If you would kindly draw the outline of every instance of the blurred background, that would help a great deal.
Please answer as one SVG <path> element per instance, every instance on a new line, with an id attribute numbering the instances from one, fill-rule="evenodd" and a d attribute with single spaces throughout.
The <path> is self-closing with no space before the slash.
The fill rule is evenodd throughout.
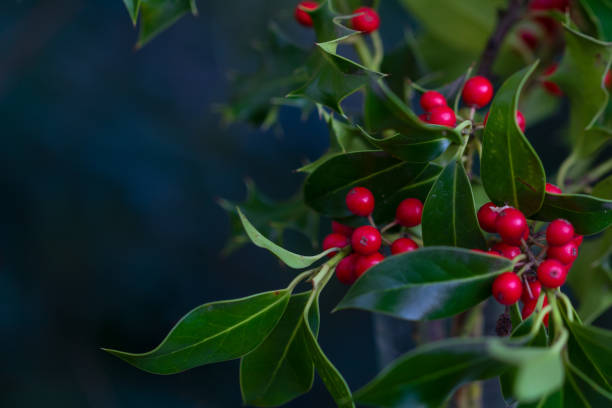
<path id="1" fill-rule="evenodd" d="M 199 304 L 284 287 L 293 277 L 270 253 L 248 245 L 225 259 L 220 254 L 231 231 L 228 217 L 215 201 L 219 196 L 237 202 L 245 199 L 247 176 L 267 195 L 281 201 L 297 193 L 303 176 L 292 172 L 305 161 L 315 159 L 328 147 L 327 127 L 312 114 L 305 122 L 297 109 L 283 108 L 280 115 L 281 130 L 262 131 L 245 125 L 223 126 L 214 106 L 228 99 L 228 71 L 251 71 L 257 64 L 251 48 L 253 38 L 263 38 L 268 20 L 291 21 L 294 2 L 275 0 L 199 1 L 200 17 L 187 16 L 138 52 L 134 50 L 137 34 L 121 1 L 47 0 L 4 0 L 0 6 L 0 183 L 2 187 L 0 222 L 0 407 L 239 407 L 238 361 L 210 365 L 167 377 L 146 374 L 100 351 L 100 346 L 138 352 L 153 349 L 182 315 Z M 363 385 L 379 370 L 371 314 L 353 311 L 328 314 L 345 289 L 334 280 L 322 299 L 321 344 L 353 389 Z M 384 39 L 389 46 L 398 42 L 410 18 L 396 2 L 384 1 L 381 10 Z M 557 166 L 565 155 L 551 122 L 538 125 L 541 138 L 533 141 L 549 169 Z M 332 406 L 331 400 L 318 378 L 312 392 L 290 403 L 291 407 Z M 291 249 L 312 252 L 304 238 L 289 238 Z M 297 27 L 292 34 L 306 43 L 313 41 L 309 31 Z M 330 228 L 324 223 L 321 235 Z"/>

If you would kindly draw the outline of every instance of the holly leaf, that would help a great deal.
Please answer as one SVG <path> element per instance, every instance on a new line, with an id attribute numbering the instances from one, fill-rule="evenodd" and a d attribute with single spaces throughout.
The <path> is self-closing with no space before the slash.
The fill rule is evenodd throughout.
<path id="1" fill-rule="evenodd" d="M 603 84 L 603 79 L 612 58 L 612 43 L 606 43 L 583 34 L 566 24 L 564 25 L 566 46 L 564 55 L 555 72 L 549 79 L 557 83 L 570 100 L 570 122 L 569 131 L 571 140 L 575 147 L 575 154 L 584 158 L 588 151 L 585 147 L 586 141 L 585 131 L 592 128 L 605 109 L 608 101 L 608 93 Z"/>
<path id="2" fill-rule="evenodd" d="M 268 250 L 278 257 L 283 263 L 292 268 L 296 269 L 300 269 L 308 267 L 328 254 L 335 251 L 335 249 L 331 248 L 319 254 L 312 256 L 307 256 L 296 254 L 287 250 L 272 242 L 258 231 L 243 214 L 238 207 L 237 211 L 246 233 L 251 241 L 257 246 Z"/>
<path id="3" fill-rule="evenodd" d="M 374 266 L 356 282 L 352 286 L 335 310 L 353 308 L 386 314 L 399 318 L 410 320 L 432 320 L 455 315 L 476 305 L 491 296 L 491 286 L 497 275 L 512 269 L 512 262 L 501 257 L 486 255 L 463 249 L 447 247 L 426 247 L 413 252 L 393 256 Z"/>
<path id="4" fill-rule="evenodd" d="M 242 358 L 240 366 L 240 381 L 243 400 L 245 404 L 257 406 L 276 406 L 281 405 L 307 392 L 312 386 L 314 375 L 314 368 L 308 346 L 308 330 L 304 316 L 305 309 L 312 291 L 292 295 L 289 303 L 280 321 L 266 339 L 254 350 Z M 318 307 L 311 308 L 308 312 L 308 319 L 315 332 L 318 332 L 319 318 Z"/>
<path id="5" fill-rule="evenodd" d="M 432 188 L 425 202 L 423 211 L 422 226 L 423 241 L 425 246 L 453 246 L 457 247 L 486 249 L 486 241 L 478 223 L 470 181 L 462 164 L 452 159 L 439 176 Z"/>
<path id="6" fill-rule="evenodd" d="M 240 204 L 224 199 L 218 199 L 219 205 L 229 214 L 231 230 L 229 239 L 222 252 L 225 257 L 250 241 L 244 229 L 236 208 L 239 206 L 244 214 L 252 223 L 255 228 L 278 245 L 282 245 L 285 232 L 289 230 L 303 233 L 310 241 L 314 249 L 317 245 L 319 221 L 319 216 L 304 204 L 302 194 L 300 193 L 286 201 L 280 202 L 275 201 L 266 196 L 258 190 L 252 180 L 246 179 L 246 185 L 247 191 L 246 200 Z"/>
<path id="7" fill-rule="evenodd" d="M 544 221 L 551 221 L 558 218 L 566 219 L 572 223 L 577 234 L 586 235 L 596 234 L 608 228 L 612 223 L 612 201 L 602 199 L 588 195 L 578 194 L 552 194 L 546 193 L 544 202 L 540 210 L 531 217 L 534 219 Z"/>
<path id="8" fill-rule="evenodd" d="M 238 358 L 252 351 L 263 341 L 274 328 L 280 319 L 289 301 L 290 292 L 286 289 L 254 295 L 240 299 L 208 303 L 195 308 L 183 317 L 174 327 L 158 347 L 147 353 L 137 354 L 108 349 L 103 350 L 144 371 L 156 374 L 173 374 L 199 366 Z"/>
<path id="9" fill-rule="evenodd" d="M 593 189 L 592 194 L 593 196 L 608 200 L 612 200 L 612 174 L 606 178 L 600 181 Z"/>
<path id="10" fill-rule="evenodd" d="M 141 0 L 123 0 L 125 6 L 129 14 L 132 21 L 133 25 L 136 25 L 139 12 L 139 11 Z"/>
<path id="11" fill-rule="evenodd" d="M 307 178 L 304 185 L 304 199 L 309 206 L 318 212 L 332 218 L 341 218 L 351 215 L 345 205 L 345 196 L 352 187 L 359 186 L 369 188 L 375 196 L 384 198 L 404 187 L 419 176 L 425 168 L 426 164 L 404 162 L 392 157 L 386 153 L 378 151 L 364 151 L 337 155 L 330 158 L 315 169 Z"/>
<path id="12" fill-rule="evenodd" d="M 605 41 L 612 41 L 612 5 L 609 0 L 579 0 L 580 3 L 595 27 L 599 38 Z"/>
<path id="13" fill-rule="evenodd" d="M 498 205 L 509 204 L 521 210 L 528 216 L 538 211 L 542 205 L 544 197 L 546 178 L 543 166 L 539 157 L 516 123 L 516 111 L 521 90 L 538 63 L 536 63 L 516 73 L 507 79 L 496 94 L 492 103 L 483 136 L 483 148 L 481 166 L 481 175 L 483 184 L 488 196 Z"/>

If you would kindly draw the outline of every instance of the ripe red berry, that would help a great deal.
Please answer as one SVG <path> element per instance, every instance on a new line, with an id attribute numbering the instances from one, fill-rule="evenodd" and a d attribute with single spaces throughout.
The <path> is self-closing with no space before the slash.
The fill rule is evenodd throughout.
<path id="1" fill-rule="evenodd" d="M 581 246 L 583 241 L 583 236 L 581 235 L 576 235 L 573 240 L 573 241 L 577 247 Z"/>
<path id="2" fill-rule="evenodd" d="M 396 210 L 396 221 L 401 225 L 405 227 L 413 227 L 421 224 L 422 218 L 423 206 L 422 202 L 418 199 L 414 198 L 407 198 L 401 202 L 398 206 Z"/>
<path id="3" fill-rule="evenodd" d="M 534 300 L 532 300 L 525 302 L 521 312 L 523 320 L 527 319 L 533 312 L 535 310 L 538 301 L 537 298 Z M 548 327 L 549 319 L 549 313 L 547 313 L 544 318 L 543 322 L 546 327 Z M 547 297 L 544 297 L 544 299 L 542 307 L 544 307 L 548 305 L 548 301 Z"/>
<path id="4" fill-rule="evenodd" d="M 377 12 L 371 8 L 367 7 L 361 7 L 356 9 L 353 14 L 360 14 L 352 18 L 352 25 L 355 30 L 367 33 L 370 33 L 378 29 L 380 25 L 380 18 Z"/>
<path id="5" fill-rule="evenodd" d="M 372 226 L 366 225 L 358 228 L 354 231 L 351 238 L 352 250 L 362 255 L 368 255 L 377 252 L 381 246 L 381 236 L 378 230 Z"/>
<path id="6" fill-rule="evenodd" d="M 503 243 L 498 243 L 493 246 L 492 249 L 493 250 L 498 252 L 503 256 L 511 260 L 515 258 L 517 256 L 521 254 L 521 250 L 519 247 L 510 245 L 507 244 L 502 242 Z"/>
<path id="7" fill-rule="evenodd" d="M 495 279 L 492 288 L 492 293 L 495 299 L 500 303 L 504 305 L 511 305 L 515 303 L 520 299 L 522 292 L 522 287 L 520 279 L 517 275 L 512 272 L 504 272 Z"/>
<path id="8" fill-rule="evenodd" d="M 344 235 L 350 237 L 352 234 L 354 230 L 355 229 L 351 227 L 332 220 L 332 232 Z"/>
<path id="9" fill-rule="evenodd" d="M 496 251 L 491 249 L 492 250 L 487 251 L 486 253 L 490 255 L 498 256 L 502 256 L 500 252 Z"/>
<path id="10" fill-rule="evenodd" d="M 371 214 L 374 209 L 375 202 L 374 197 L 370 190 L 366 188 L 362 187 L 354 187 L 347 193 L 346 200 L 346 204 L 350 212 L 356 215 L 361 216 L 367 216 Z"/>
<path id="11" fill-rule="evenodd" d="M 359 255 L 356 261 L 355 266 L 355 274 L 356 278 L 361 277 L 368 269 L 384 260 L 384 256 L 379 252 L 375 252 L 375 253 L 367 255 Z"/>
<path id="12" fill-rule="evenodd" d="M 313 24 L 311 16 L 307 13 L 304 9 L 312 10 L 317 8 L 320 5 L 316 2 L 312 1 L 302 1 L 296 6 L 294 14 L 295 19 L 303 26 L 311 27 Z"/>
<path id="13" fill-rule="evenodd" d="M 359 256 L 355 254 L 351 254 L 341 260 L 336 267 L 335 273 L 337 278 L 341 283 L 349 285 L 353 283 L 356 279 L 355 271 L 356 261 Z"/>
<path id="14" fill-rule="evenodd" d="M 611 70 L 608 70 L 604 78 L 604 86 L 609 89 L 612 84 L 612 75 L 610 71 Z"/>
<path id="15" fill-rule="evenodd" d="M 431 124 L 439 125 L 443 126 L 454 127 L 456 123 L 456 117 L 454 111 L 450 108 L 445 106 L 441 106 L 432 109 L 427 116 L 427 122 Z"/>
<path id="16" fill-rule="evenodd" d="M 540 282 L 536 280 L 528 283 L 529 289 L 527 289 L 527 285 L 524 284 L 521 299 L 525 304 L 530 301 L 537 300 L 542 290 L 542 286 Z"/>
<path id="17" fill-rule="evenodd" d="M 549 80 L 545 80 L 541 83 L 547 91 L 552 94 L 557 96 L 561 96 L 563 93 L 561 89 L 556 83 Z M 551 64 L 544 72 L 542 76 L 547 77 L 551 75 L 555 72 L 557 68 L 557 64 Z"/>
<path id="18" fill-rule="evenodd" d="M 322 247 L 324 251 L 325 250 L 336 247 L 338 248 L 342 248 L 349 245 L 349 239 L 347 236 L 337 233 L 331 233 L 324 238 Z M 332 257 L 338 253 L 338 251 L 335 251 L 328 254 L 327 257 Z"/>
<path id="19" fill-rule="evenodd" d="M 481 206 L 477 214 L 478 221 L 481 228 L 485 231 L 492 233 L 496 233 L 496 222 L 498 214 L 497 212 L 493 210 L 496 206 L 493 202 L 489 202 Z"/>
<path id="20" fill-rule="evenodd" d="M 557 186 L 550 183 L 546 183 L 545 187 L 545 191 L 548 193 L 557 194 L 562 194 L 562 190 Z"/>
<path id="21" fill-rule="evenodd" d="M 574 237 L 574 229 L 572 225 L 569 221 L 562 219 L 556 219 L 549 224 L 546 231 L 546 239 L 549 245 L 554 246 L 559 246 L 564 245 L 571 241 Z"/>
<path id="22" fill-rule="evenodd" d="M 527 221 L 522 212 L 514 208 L 506 208 L 498 214 L 498 217 L 496 221 L 496 228 L 502 239 L 506 244 L 513 245 L 519 245 L 527 229 Z"/>
<path id="23" fill-rule="evenodd" d="M 422 94 L 420 100 L 420 104 L 424 111 L 427 112 L 431 111 L 434 108 L 447 106 L 446 100 L 442 94 L 436 91 L 427 91 Z"/>
<path id="24" fill-rule="evenodd" d="M 556 288 L 560 286 L 565 282 L 567 275 L 567 270 L 565 266 L 560 262 L 556 260 L 552 259 L 548 259 L 541 263 L 537 270 L 537 277 L 542 285 L 548 288 Z"/>
<path id="25" fill-rule="evenodd" d="M 546 254 L 548 259 L 555 259 L 562 263 L 566 265 L 572 264 L 576 259 L 578 255 L 578 247 L 573 240 L 568 243 L 564 245 L 560 246 L 550 246 L 548 249 Z"/>
<path id="26" fill-rule="evenodd" d="M 416 242 L 409 238 L 398 238 L 392 243 L 391 247 L 391 251 L 392 255 L 396 255 L 401 253 L 414 251 L 419 248 Z"/>
<path id="27" fill-rule="evenodd" d="M 532 0 L 529 5 L 529 10 L 549 10 L 556 9 L 560 11 L 564 11 L 568 5 L 568 0 Z"/>
<path id="28" fill-rule="evenodd" d="M 525 119 L 523 115 L 520 111 L 517 110 L 516 115 L 516 120 L 517 124 L 521 130 L 522 131 L 524 132 L 526 127 L 526 123 Z M 488 119 L 489 113 L 488 111 L 484 119 L 483 124 L 485 127 Z"/>
<path id="29" fill-rule="evenodd" d="M 490 81 L 486 78 L 482 76 L 476 76 L 471 78 L 465 83 L 462 94 L 463 102 L 469 106 L 474 106 L 481 108 L 488 104 L 491 100 L 493 95 L 493 87 Z"/>

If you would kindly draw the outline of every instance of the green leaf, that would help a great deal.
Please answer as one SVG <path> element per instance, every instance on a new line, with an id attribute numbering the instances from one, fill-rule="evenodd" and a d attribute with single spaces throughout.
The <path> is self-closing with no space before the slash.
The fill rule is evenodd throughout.
<path id="1" fill-rule="evenodd" d="M 605 41 L 612 41 L 612 3 L 608 0 L 579 0 L 581 4 L 584 8 L 592 22 L 595 26 L 598 33 L 599 38 Z"/>
<path id="2" fill-rule="evenodd" d="M 577 234 L 586 235 L 595 234 L 604 230 L 612 224 L 612 201 L 581 194 L 547 194 L 540 210 L 532 218 L 537 220 L 546 221 L 551 221 L 558 218 L 566 219 L 572 223 Z"/>
<path id="3" fill-rule="evenodd" d="M 240 299 L 208 303 L 193 309 L 178 322 L 158 347 L 147 353 L 137 354 L 108 349 L 103 349 L 142 370 L 156 374 L 173 374 L 199 366 L 238 358 L 252 351 L 264 340 L 277 324 L 289 301 L 290 293 L 287 289 L 253 295 Z"/>
<path id="4" fill-rule="evenodd" d="M 336 404 L 340 408 L 354 408 L 355 406 L 352 400 L 351 391 L 342 375 L 326 356 L 320 346 L 310 326 L 306 324 L 305 337 L 306 345 L 311 356 L 317 373 L 330 393 Z"/>
<path id="5" fill-rule="evenodd" d="M 453 246 L 467 248 L 486 249 L 486 243 L 476 217 L 476 213 L 471 185 L 463 166 L 453 159 L 445 168 L 433 186 L 424 204 L 422 226 L 424 246 Z"/>
<path id="6" fill-rule="evenodd" d="M 464 311 L 490 297 L 493 280 L 501 273 L 512 269 L 512 263 L 506 259 L 457 248 L 445 247 L 428 247 L 412 252 L 390 257 L 373 267 L 356 282 L 351 287 L 336 309 L 356 308 L 391 315 L 395 317 L 411 320 L 429 320 L 452 316 Z"/>
<path id="7" fill-rule="evenodd" d="M 600 181 L 593 189 L 592 194 L 593 196 L 608 200 L 612 200 L 612 174 L 606 178 Z"/>
<path id="8" fill-rule="evenodd" d="M 333 156 L 318 167 L 307 178 L 304 185 L 304 198 L 307 204 L 318 212 L 333 218 L 339 218 L 351 215 L 345 205 L 345 196 L 352 187 L 359 186 L 369 188 L 377 199 L 384 199 L 407 185 L 422 173 L 426 166 L 425 164 L 403 162 L 383 152 L 375 151 L 363 151 Z"/>
<path id="9" fill-rule="evenodd" d="M 563 390 L 563 403 L 562 407 L 570 407 L 593 408 L 608 407 L 612 402 L 612 398 L 603 395 L 595 389 L 593 387 L 591 382 L 580 372 L 573 367 L 569 366 L 566 366 L 566 373 L 565 371 L 566 381 Z"/>
<path id="10" fill-rule="evenodd" d="M 308 391 L 312 386 L 314 375 L 314 369 L 307 343 L 308 332 L 303 315 L 309 298 L 312 291 L 292 295 L 283 316 L 269 336 L 254 350 L 242 358 L 240 368 L 240 381 L 243 400 L 245 404 L 257 406 L 277 406 L 285 403 Z M 318 332 L 318 308 L 310 308 L 309 317 Z"/>
<path id="11" fill-rule="evenodd" d="M 339 44 L 355 34 L 351 34 L 334 40 L 322 43 L 317 43 L 319 57 L 313 69 L 310 79 L 302 86 L 288 94 L 288 98 L 307 98 L 317 103 L 327 106 L 337 112 L 343 114 L 340 104 L 347 97 L 366 85 L 372 79 L 383 75 L 371 70 L 336 53 Z"/>
<path id="12" fill-rule="evenodd" d="M 132 21 L 133 25 L 136 25 L 140 7 L 141 3 L 141 0 L 123 0 L 124 4 L 126 7 Z"/>
<path id="13" fill-rule="evenodd" d="M 172 25 L 181 17 L 188 12 L 197 15 L 197 8 L 194 0 L 140 0 L 140 29 L 139 38 L 136 47 L 141 48 L 158 34 Z M 133 10 L 138 11 L 138 7 Z M 136 19 L 132 17 L 133 22 Z"/>
<path id="14" fill-rule="evenodd" d="M 518 101 L 522 87 L 535 68 L 537 63 L 516 73 L 506 80 L 493 99 L 483 137 L 483 149 L 481 167 L 481 175 L 483 184 L 488 195 L 495 203 L 502 205 L 507 203 L 524 212 L 526 216 L 532 215 L 541 208 L 544 197 L 546 176 L 540 159 L 535 151 L 517 125 L 515 118 Z"/>
<path id="15" fill-rule="evenodd" d="M 558 84 L 570 100 L 570 137 L 575 147 L 575 154 L 583 158 L 588 151 L 585 147 L 585 131 L 591 128 L 604 110 L 608 100 L 608 93 L 603 84 L 603 79 L 612 58 L 612 43 L 605 43 L 585 35 L 564 24 L 565 34 L 565 53 L 557 69 L 550 79 Z"/>
<path id="16" fill-rule="evenodd" d="M 595 154 L 612 141 L 612 130 L 598 126 L 594 126 L 589 129 L 585 130 L 582 139 L 582 144 L 579 153 L 584 157 L 588 158 Z"/>
<path id="17" fill-rule="evenodd" d="M 281 261 L 291 268 L 298 269 L 305 268 L 324 257 L 329 253 L 334 251 L 333 248 L 313 256 L 304 256 L 293 253 L 277 245 L 261 234 L 249 221 L 244 215 L 238 207 L 237 209 L 238 214 L 246 232 L 251 241 L 257 246 L 268 250 L 278 257 Z"/>
<path id="18" fill-rule="evenodd" d="M 236 203 L 223 199 L 218 200 L 219 205 L 229 213 L 231 228 L 230 237 L 223 251 L 223 255 L 228 255 L 250 241 L 246 234 L 236 208 L 239 206 L 245 215 L 252 223 L 255 228 L 263 235 L 268 237 L 278 245 L 282 245 L 285 231 L 290 230 L 302 233 L 309 238 L 313 247 L 317 247 L 319 216 L 304 204 L 301 193 L 284 202 L 277 202 L 262 194 L 256 187 L 252 180 L 246 179 L 247 194 L 246 199 L 243 203 Z"/>

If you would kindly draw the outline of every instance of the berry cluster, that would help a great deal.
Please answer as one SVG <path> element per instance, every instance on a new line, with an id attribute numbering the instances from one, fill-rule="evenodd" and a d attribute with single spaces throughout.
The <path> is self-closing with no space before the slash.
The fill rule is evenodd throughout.
<path id="1" fill-rule="evenodd" d="M 451 127 L 454 127 L 456 123 L 456 117 L 455 112 L 451 108 L 447 106 L 447 102 L 443 95 L 436 91 L 428 91 L 423 93 L 420 99 L 420 104 L 425 113 L 419 115 L 420 119 L 428 123 L 433 124 Z"/>
<path id="2" fill-rule="evenodd" d="M 578 255 L 578 249 L 582 242 L 582 236 L 575 234 L 572 224 L 568 220 L 559 219 L 552 221 L 545 230 L 535 232 L 529 228 L 526 217 L 520 210 L 508 206 L 497 207 L 493 202 L 485 203 L 479 210 L 477 216 L 481 228 L 490 233 L 497 233 L 502 240 L 494 244 L 487 253 L 493 255 L 506 257 L 511 260 L 524 253 L 524 259 L 516 263 L 515 271 L 504 272 L 495 279 L 492 288 L 493 297 L 502 305 L 511 305 L 520 300 L 523 302 L 522 314 L 525 319 L 533 312 L 543 288 L 553 289 L 562 286 L 565 282 L 569 271 Z M 559 187 L 547 183 L 546 191 L 550 193 L 561 193 Z M 543 322 L 548 323 L 548 315 Z M 544 307 L 548 299 L 544 298 Z"/>
<path id="3" fill-rule="evenodd" d="M 370 33 L 377 30 L 380 25 L 380 18 L 377 12 L 373 9 L 369 7 L 361 7 L 354 10 L 353 14 L 355 15 L 351 20 L 352 27 L 356 30 L 366 33 Z M 295 8 L 294 16 L 298 23 L 307 27 L 312 27 L 313 23 L 312 19 L 307 10 L 313 10 L 320 6 L 318 3 L 313 1 L 302 1 Z"/>
<path id="4" fill-rule="evenodd" d="M 385 257 L 381 251 L 384 243 L 389 245 L 391 255 L 396 255 L 401 253 L 408 252 L 418 249 L 418 245 L 412 238 L 401 236 L 390 242 L 381 234 L 396 225 L 400 225 L 407 228 L 414 227 L 421 224 L 423 205 L 420 200 L 413 198 L 408 198 L 402 201 L 397 207 L 395 220 L 380 230 L 375 225 L 371 217 L 375 204 L 374 196 L 369 189 L 362 187 L 354 187 L 346 194 L 346 204 L 349 211 L 355 215 L 368 218 L 370 225 L 359 226 L 355 229 L 332 220 L 332 233 L 326 236 L 323 242 L 323 249 L 338 248 L 343 248 L 350 245 L 352 252 L 340 261 L 336 267 L 336 275 L 339 281 L 346 284 L 351 284 L 373 266 L 381 262 Z M 328 256 L 334 256 L 338 252 L 332 252 Z"/>

